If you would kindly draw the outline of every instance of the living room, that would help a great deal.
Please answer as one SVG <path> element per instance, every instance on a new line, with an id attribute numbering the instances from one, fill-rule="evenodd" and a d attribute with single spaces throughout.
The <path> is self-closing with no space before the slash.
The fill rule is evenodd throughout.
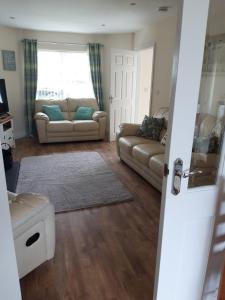
<path id="1" fill-rule="evenodd" d="M 150 26 L 135 33 L 101 34 L 85 34 L 27 30 L 25 30 L 13 27 L 15 26 L 10 19 L 11 27 L 0 26 L 0 37 L 1 49 L 12 49 L 15 51 L 16 63 L 16 70 L 13 72 L 4 71 L 1 63 L 1 78 L 5 78 L 7 86 L 7 90 L 9 101 L 10 111 L 14 117 L 15 129 L 15 137 L 20 138 L 26 136 L 25 111 L 26 109 L 25 104 L 23 78 L 23 53 L 22 40 L 26 38 L 36 39 L 40 41 L 50 41 L 50 48 L 54 48 L 52 43 L 59 43 L 62 49 L 69 48 L 71 43 L 84 45 L 90 42 L 99 43 L 103 45 L 103 72 L 102 81 L 103 79 L 104 104 L 106 112 L 109 112 L 110 80 L 110 50 L 114 48 L 130 50 L 144 48 L 155 43 L 157 44 L 157 50 L 155 56 L 155 78 L 153 84 L 152 106 L 154 111 L 159 107 L 164 106 L 168 103 L 166 99 L 170 88 L 170 77 L 175 36 L 176 32 L 176 15 L 171 17 L 166 14 L 161 21 L 157 21 Z M 160 91 L 162 81 L 164 84 L 162 91 Z M 168 32 L 163 31 L 165 26 Z M 162 66 L 164 66 L 164 70 L 162 72 Z M 44 44 L 39 44 L 43 47 Z"/>
<path id="2" fill-rule="evenodd" d="M 74 151 L 99 151 L 101 154 L 117 173 L 124 172 L 119 163 L 114 144 L 96 142 L 84 142 L 44 144 L 39 144 L 38 139 L 27 138 L 27 127 L 26 104 L 24 93 L 24 78 L 23 45 L 22 41 L 25 39 L 37 39 L 38 43 L 38 49 L 42 49 L 53 50 L 58 49 L 66 51 L 72 50 L 83 47 L 89 43 L 98 43 L 102 45 L 102 82 L 104 98 L 104 111 L 110 116 L 110 102 L 109 100 L 111 84 L 111 49 L 122 49 L 127 50 L 144 49 L 157 43 L 157 50 L 155 53 L 154 70 L 154 74 L 151 105 L 154 110 L 166 105 L 167 101 L 164 95 L 169 95 L 171 70 L 176 31 L 176 7 L 171 8 L 168 12 L 158 12 L 158 5 L 153 8 L 158 17 L 143 29 L 135 30 L 120 28 L 117 33 L 113 33 L 107 32 L 111 29 L 106 18 L 102 18 L 93 29 L 98 33 L 56 32 L 55 27 L 49 26 L 45 28 L 51 28 L 51 31 L 36 30 L 20 28 L 17 27 L 17 23 L 20 19 L 14 12 L 13 16 L 10 10 L 9 15 L 6 21 L 8 26 L 0 26 L 0 48 L 15 51 L 16 71 L 4 71 L 2 57 L 0 57 L 0 70 L 1 78 L 5 78 L 10 113 L 12 114 L 14 125 L 14 134 L 16 141 L 16 146 L 14 150 L 14 160 L 20 161 L 23 157 L 27 157 L 35 155 L 48 155 L 52 153 L 64 153 Z M 46 298 L 44 291 L 37 294 L 37 290 L 31 287 L 36 280 L 33 276 L 40 276 L 34 271 L 23 278 L 21 283 L 23 298 L 26 299 L 33 298 L 35 293 L 40 300 Z M 120 210 L 110 206 L 105 209 L 96 212 L 96 217 L 104 213 L 112 215 L 114 209 L 115 219 L 119 218 L 115 226 L 121 226 L 120 218 L 122 218 Z M 155 225 L 152 229 L 152 234 L 155 238 L 155 243 L 152 252 L 156 248 L 159 213 L 159 201 L 153 204 L 155 207 Z M 61 231 L 64 223 L 64 218 L 69 219 L 67 213 L 62 219 L 59 213 L 56 217 L 56 226 L 60 227 L 59 231 L 56 231 L 56 240 L 61 240 L 65 232 Z M 82 222 L 81 230 L 87 227 L 86 222 L 90 222 L 85 216 L 87 212 L 75 211 L 77 222 Z M 126 185 L 133 185 L 132 180 L 139 180 L 136 174 L 132 175 L 130 170 L 125 169 L 126 174 L 120 176 L 126 178 L 128 176 Z M 130 14 L 136 9 L 134 5 L 127 3 L 125 8 Z M 147 197 L 149 189 L 144 181 L 141 180 L 140 192 L 144 187 L 146 196 Z M 105 141 L 109 141 L 109 117 L 107 118 L 107 128 L 105 137 Z M 123 288 L 117 291 L 118 299 L 124 294 Z M 63 244 L 66 248 L 66 243 L 56 242 L 56 253 L 58 253 L 58 246 Z M 95 233 L 90 230 L 89 234 L 93 235 L 93 244 L 97 237 Z M 59 279 L 65 275 L 59 273 L 57 284 L 59 286 Z M 62 298 L 66 290 L 64 288 L 59 294 Z M 61 264 L 63 260 L 60 256 L 57 263 Z M 52 297 L 57 299 L 57 294 L 52 292 Z M 106 227 L 111 226 L 107 222 L 103 220 Z M 152 264 L 154 264 L 155 258 L 155 254 L 152 258 Z M 79 250 L 78 260 L 83 251 Z M 115 286 L 118 279 L 114 278 Z M 40 286 L 42 286 L 44 282 L 39 282 Z M 164 28 L 168 28 L 166 34 Z M 116 261 L 120 258 L 115 256 Z M 42 26 L 40 21 L 38 26 Z M 106 26 L 101 26 L 104 22 Z M 158 196 L 157 192 L 152 192 Z M 47 280 L 47 276 L 42 280 Z M 58 266 L 53 267 L 52 271 Z M 164 64 L 164 70 L 161 69 Z M 102 263 L 99 257 L 99 263 Z M 94 30 L 87 29 L 91 32 Z M 132 24 L 128 26 L 132 28 Z M 91 214 L 95 214 L 95 210 Z M 152 275 L 154 271 L 152 267 Z M 103 296 L 99 295 L 99 299 Z M 97 221 L 96 226 L 99 226 Z"/>
<path id="3" fill-rule="evenodd" d="M 166 177 L 170 178 L 173 159 L 167 166 L 164 158 L 169 156 L 166 142 L 174 137 L 166 132 L 169 121 L 171 131 L 172 122 L 168 120 L 173 111 L 170 100 L 173 95 L 174 72 L 173 65 L 177 40 L 177 29 L 180 19 L 177 1 L 145 2 L 141 3 L 122 1 L 116 4 L 109 1 L 103 5 L 98 1 L 87 9 L 86 5 L 77 2 L 79 8 L 74 15 L 69 6 L 65 9 L 58 4 L 47 14 L 39 13 L 43 3 L 32 3 L 27 9 L 22 10 L 15 1 L 5 1 L 0 25 L 0 50 L 13 54 L 13 69 L 7 69 L 7 57 L 0 56 L 0 79 L 4 79 L 10 113 L 12 117 L 15 146 L 12 150 L 14 162 L 20 162 L 17 186 L 9 195 L 10 209 L 17 213 L 11 218 L 16 221 L 13 226 L 17 261 L 23 299 L 148 299 L 153 297 L 156 264 L 158 241 L 161 236 L 162 217 L 161 194 L 165 197 Z M 196 172 L 188 182 L 188 188 L 208 187 L 215 184 L 222 140 L 222 121 L 224 112 L 223 93 L 221 82 L 223 74 L 214 78 L 218 84 L 209 87 L 215 92 L 208 103 L 206 97 L 210 92 L 207 88 L 212 76 L 208 68 L 202 77 L 202 92 L 197 112 L 200 117 L 195 124 L 199 135 L 204 138 L 204 146 L 199 138 L 192 150 L 191 172 Z M 142 89 L 150 95 L 147 113 L 143 111 L 138 123 L 143 120 L 142 126 L 135 124 L 135 100 L 138 94 L 135 90 L 138 86 L 134 79 L 138 71 L 139 51 L 152 49 L 151 82 Z M 27 99 L 26 66 L 24 59 L 24 41 L 35 41 L 37 48 L 37 99 Z M 16 227 L 18 202 L 28 206 L 32 203 L 39 218 L 42 212 L 44 226 L 31 233 L 31 228 L 35 223 L 24 222 L 24 233 Z M 123 96 L 133 92 L 131 102 L 125 104 L 128 113 L 117 115 L 121 107 L 113 107 L 118 95 L 112 89 L 116 86 Z M 217 43 L 224 33 L 220 22 L 208 28 L 209 42 Z M 150 130 L 151 139 L 146 139 L 146 123 L 144 118 L 146 114 L 151 118 L 161 120 L 157 125 L 157 136 Z M 77 89 L 63 88 L 67 74 L 77 67 L 74 81 Z M 183 186 L 179 186 L 180 175 L 181 161 L 177 161 L 177 176 L 173 188 L 173 196 L 181 194 Z M 97 46 L 98 50 L 95 62 L 100 61 L 94 73 L 91 64 L 91 47 Z M 132 74 L 131 86 L 127 85 L 124 91 L 122 85 L 124 74 Z M 55 105 L 59 118 L 54 120 L 48 107 Z M 113 65 L 113 54 L 118 65 L 127 60 L 127 70 Z M 93 79 L 98 72 L 103 97 L 99 96 L 99 85 Z M 137 61 L 135 72 L 128 65 Z M 75 133 L 68 133 L 66 128 L 74 128 Z M 26 247 L 21 239 L 26 232 Z M 65 124 L 63 128 L 58 126 L 61 119 Z M 91 113 L 87 118 L 78 114 Z M 199 45 L 195 44 L 197 57 Z M 77 54 L 72 59 L 68 54 Z M 188 138 L 192 144 L 193 135 Z M 122 75 L 116 82 L 117 74 Z M 47 243 L 42 243 L 42 235 Z M 210 61 L 203 66 L 209 67 Z M 28 113 L 33 104 L 33 110 Z M 42 211 L 37 206 L 42 205 Z M 199 33 L 204 36 L 203 30 Z"/>

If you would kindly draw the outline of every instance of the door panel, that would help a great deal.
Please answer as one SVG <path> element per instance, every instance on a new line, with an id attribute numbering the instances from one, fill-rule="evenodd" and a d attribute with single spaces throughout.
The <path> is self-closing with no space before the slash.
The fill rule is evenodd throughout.
<path id="1" fill-rule="evenodd" d="M 196 170 L 192 168 L 193 154 L 208 155 L 207 151 L 193 152 L 193 138 L 196 134 L 196 117 L 199 113 L 199 107 L 198 103 L 200 91 L 204 49 L 208 16 L 209 0 L 182 0 L 180 4 L 180 17 L 178 28 L 177 50 L 174 58 L 173 85 L 171 97 L 168 131 L 168 139 L 166 147 L 165 161 L 169 168 L 169 175 L 164 177 L 163 184 L 160 227 L 154 299 L 161 300 L 167 299 L 172 300 L 198 300 L 202 299 L 205 278 L 217 207 L 218 186 L 215 179 L 213 184 L 189 184 L 193 180 L 191 172 Z M 217 157 L 218 169 L 218 177 L 224 177 L 223 169 L 224 157 L 224 144 L 222 137 L 220 141 L 221 148 L 220 163 Z M 175 164 L 178 158 L 184 163 L 175 177 L 174 175 Z M 180 187 L 180 192 L 173 189 L 174 180 Z M 199 127 L 203 132 L 208 128 L 207 123 L 203 129 Z M 211 93 L 206 93 L 207 97 Z"/>
<path id="2" fill-rule="evenodd" d="M 180 257 L 179 268 L 178 273 L 183 274 L 181 284 L 178 284 L 176 294 L 177 300 L 180 295 L 185 295 L 185 299 L 192 299 L 193 295 L 195 295 L 195 299 L 201 299 L 206 269 L 206 262 L 205 257 L 209 257 L 208 256 L 211 240 L 212 230 L 214 219 L 213 217 L 209 218 L 207 217 L 200 220 L 197 218 L 187 222 L 182 230 L 182 236 L 181 247 L 180 251 L 182 254 Z M 193 282 L 191 290 L 190 286 L 185 283 L 189 282 Z M 198 269 L 195 273 L 196 265 L 198 265 Z"/>
<path id="3" fill-rule="evenodd" d="M 137 54 L 135 51 L 121 50 L 113 49 L 111 56 L 111 85 L 110 108 L 110 139 L 111 141 L 115 140 L 116 132 L 120 124 L 124 122 L 133 122 L 134 118 L 134 103 L 135 99 L 136 79 L 137 58 Z"/>
<path id="4" fill-rule="evenodd" d="M 0 207 L 1 216 L 0 219 L 0 232 L 1 236 L 0 251 L 0 294 L 0 298 L 6 300 L 6 299 L 21 300 L 20 286 L 19 281 L 16 259 L 14 243 L 12 227 L 7 190 L 5 178 L 5 173 L 3 160 L 2 153 L 1 140 L 0 143 L 0 196 L 1 194 Z"/>

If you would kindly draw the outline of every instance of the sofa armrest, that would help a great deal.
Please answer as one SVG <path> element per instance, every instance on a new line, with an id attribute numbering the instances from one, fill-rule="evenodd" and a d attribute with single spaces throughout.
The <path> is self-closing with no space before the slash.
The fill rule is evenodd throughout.
<path id="1" fill-rule="evenodd" d="M 93 117 L 93 120 L 97 121 L 101 118 L 103 118 L 107 116 L 107 113 L 103 111 L 95 111 L 93 114 L 92 119 Z"/>
<path id="2" fill-rule="evenodd" d="M 140 124 L 124 123 L 123 123 L 119 125 L 119 130 L 118 128 L 117 134 L 119 137 L 128 136 L 136 136 L 137 134 L 138 129 L 140 128 Z"/>
<path id="3" fill-rule="evenodd" d="M 45 114 L 41 112 L 39 112 L 35 114 L 34 118 L 36 122 L 36 126 L 39 140 L 40 143 L 46 143 L 48 139 L 47 138 L 47 126 L 49 122 L 49 117 Z"/>
<path id="4" fill-rule="evenodd" d="M 43 120 L 47 122 L 49 122 L 49 116 L 48 118 L 47 114 L 40 112 L 39 112 L 35 114 L 34 119 L 37 120 Z"/>

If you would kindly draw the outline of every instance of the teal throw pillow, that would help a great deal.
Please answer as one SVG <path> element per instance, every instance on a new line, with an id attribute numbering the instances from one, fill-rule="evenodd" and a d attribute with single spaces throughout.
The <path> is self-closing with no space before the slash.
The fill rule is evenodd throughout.
<path id="1" fill-rule="evenodd" d="M 164 123 L 165 119 L 163 118 L 155 118 L 151 116 L 145 116 L 141 126 L 140 127 L 137 133 L 138 136 L 142 136 L 153 140 L 159 141 L 160 139 L 160 135 L 161 131 L 164 127 Z"/>
<path id="2" fill-rule="evenodd" d="M 42 105 L 42 109 L 44 113 L 48 115 L 50 121 L 58 121 L 65 120 L 64 116 L 61 110 L 59 105 Z"/>
<path id="3" fill-rule="evenodd" d="M 75 110 L 74 119 L 77 120 L 92 120 L 92 117 L 95 110 L 91 107 L 78 107 L 76 111 Z"/>

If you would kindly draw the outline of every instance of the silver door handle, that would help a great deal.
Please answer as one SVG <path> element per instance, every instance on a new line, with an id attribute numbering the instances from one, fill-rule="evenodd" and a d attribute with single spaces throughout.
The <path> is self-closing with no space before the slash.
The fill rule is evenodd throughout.
<path id="1" fill-rule="evenodd" d="M 183 173 L 183 178 L 187 178 L 197 174 L 202 174 L 203 172 L 204 171 L 198 170 L 189 171 L 191 170 L 185 170 Z"/>
<path id="2" fill-rule="evenodd" d="M 172 192 L 174 195 L 178 195 L 180 192 L 181 185 L 181 181 L 183 173 L 183 163 L 182 159 L 179 158 L 175 160 L 174 164 L 174 168 L 173 181 Z"/>
<path id="3" fill-rule="evenodd" d="M 190 171 L 189 169 L 183 171 L 183 160 L 179 158 L 175 160 L 174 165 L 173 182 L 172 188 L 172 192 L 174 195 L 178 195 L 180 193 L 181 185 L 182 178 L 186 178 L 192 176 L 196 174 L 201 174 L 204 172 L 200 170 L 196 170 Z"/>
<path id="4" fill-rule="evenodd" d="M 113 101 L 113 98 L 110 94 L 109 98 L 111 105 Z"/>

